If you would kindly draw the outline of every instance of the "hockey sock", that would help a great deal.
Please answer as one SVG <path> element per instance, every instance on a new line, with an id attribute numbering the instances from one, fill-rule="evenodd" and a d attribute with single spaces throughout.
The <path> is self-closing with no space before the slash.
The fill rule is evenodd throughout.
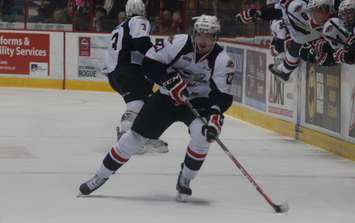
<path id="1" fill-rule="evenodd" d="M 106 156 L 103 161 L 103 166 L 109 170 L 113 172 L 114 172 L 119 169 L 122 165 L 126 163 L 129 159 L 125 158 L 113 147 L 110 151 Z"/>
<path id="2" fill-rule="evenodd" d="M 188 146 L 184 161 L 184 166 L 182 174 L 185 177 L 189 179 L 193 179 L 202 165 L 207 155 L 207 153 L 200 153 L 193 150 L 189 147 Z"/>

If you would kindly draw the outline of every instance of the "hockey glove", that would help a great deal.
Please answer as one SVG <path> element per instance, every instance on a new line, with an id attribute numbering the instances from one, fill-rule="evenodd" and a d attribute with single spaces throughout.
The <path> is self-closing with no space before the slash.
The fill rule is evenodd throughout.
<path id="1" fill-rule="evenodd" d="M 333 54 L 333 58 L 334 56 L 335 63 L 340 63 L 344 62 L 344 49 L 342 48 L 337 49 Z"/>
<path id="2" fill-rule="evenodd" d="M 299 52 L 300 58 L 302 58 L 304 61 L 312 63 L 316 63 L 316 57 L 315 55 L 314 48 L 311 44 L 305 43 L 307 44 L 304 44 L 301 48 Z"/>
<path id="3" fill-rule="evenodd" d="M 168 90 L 169 94 L 170 97 L 174 100 L 176 105 L 178 106 L 184 104 L 186 100 L 187 92 L 187 88 L 186 90 L 187 84 L 185 80 L 183 80 L 183 79 L 179 73 L 180 72 L 174 72 L 169 74 L 170 78 L 164 82 L 162 84 L 163 87 Z"/>
<path id="4" fill-rule="evenodd" d="M 346 42 L 346 44 L 344 48 L 345 52 L 346 53 L 351 51 L 355 51 L 355 35 L 354 35 L 349 38 L 348 39 Z"/>
<path id="5" fill-rule="evenodd" d="M 219 136 L 220 135 L 222 126 L 224 121 L 224 117 L 217 109 L 211 108 L 210 113 L 208 124 L 209 125 L 204 125 L 202 128 L 202 133 L 205 137 L 206 136 L 207 141 L 210 143 L 214 142 Z"/>
<path id="6" fill-rule="evenodd" d="M 244 10 L 237 14 L 236 15 L 236 21 L 240 23 L 247 24 L 252 22 L 258 18 L 261 14 L 260 10 L 254 9 L 247 9 L 249 10 Z"/>

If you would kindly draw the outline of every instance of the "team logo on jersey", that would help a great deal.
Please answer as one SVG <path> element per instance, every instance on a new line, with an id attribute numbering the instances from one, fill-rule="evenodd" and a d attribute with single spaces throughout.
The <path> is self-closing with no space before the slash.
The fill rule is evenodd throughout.
<path id="1" fill-rule="evenodd" d="M 303 8 L 302 5 L 297 5 L 299 6 L 296 6 L 293 12 L 296 13 L 296 12 L 300 12 L 302 9 Z"/>
<path id="2" fill-rule="evenodd" d="M 226 67 L 229 68 L 234 68 L 234 66 L 235 66 L 233 61 L 231 60 L 229 60 Z"/>
<path id="3" fill-rule="evenodd" d="M 206 75 L 202 73 L 193 73 L 184 70 L 181 74 L 185 80 L 188 80 L 188 86 L 191 87 L 197 86 L 202 83 L 207 83 L 207 80 L 205 80 Z"/>

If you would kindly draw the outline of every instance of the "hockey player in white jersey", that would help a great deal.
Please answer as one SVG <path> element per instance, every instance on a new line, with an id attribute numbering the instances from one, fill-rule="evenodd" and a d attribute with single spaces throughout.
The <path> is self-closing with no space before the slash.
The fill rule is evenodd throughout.
<path id="1" fill-rule="evenodd" d="M 269 69 L 274 75 L 282 81 L 288 81 L 292 72 L 298 67 L 300 60 L 300 50 L 303 44 L 319 39 L 321 37 L 320 33 L 322 30 L 324 23 L 335 13 L 333 0 L 310 0 L 308 3 L 302 0 L 283 1 L 277 6 L 281 9 L 292 39 L 289 46 L 286 51 L 286 56 L 283 62 L 278 65 L 270 64 Z"/>
<path id="2" fill-rule="evenodd" d="M 328 21 L 324 26 L 323 33 L 326 39 L 330 44 L 335 51 L 333 55 L 336 62 L 339 63 L 355 64 L 355 0 L 345 0 L 340 3 L 338 12 L 339 18 L 333 18 Z"/>
<path id="3" fill-rule="evenodd" d="M 286 50 L 288 44 L 291 39 L 288 30 L 285 25 L 283 19 L 278 19 L 280 20 L 273 20 L 271 24 L 270 28 L 273 38 L 270 44 L 270 52 L 274 59 L 274 64 L 278 64 L 282 63 L 285 57 L 285 48 Z"/>
<path id="4" fill-rule="evenodd" d="M 220 45 L 216 43 L 220 29 L 220 24 L 216 16 L 200 15 L 194 24 L 194 30 L 192 35 L 178 35 L 158 47 L 151 48 L 147 53 L 143 63 L 143 67 L 149 78 L 161 86 L 160 91 L 155 93 L 144 105 L 130 130 L 121 137 L 106 156 L 101 166 L 94 177 L 80 186 L 81 193 L 87 196 L 102 185 L 116 171 L 129 160 L 138 148 L 142 146 L 146 138 L 159 138 L 164 131 L 175 122 L 182 121 L 188 128 L 190 139 L 186 149 L 186 154 L 179 173 L 176 188 L 178 193 L 176 199 L 185 202 L 192 193 L 190 183 L 200 169 L 207 155 L 211 143 L 219 136 L 223 123 L 223 113 L 232 105 L 231 84 L 235 69 L 234 63 Z M 196 118 L 185 104 L 187 99 L 209 123 L 205 126 L 200 120 Z"/>
<path id="5" fill-rule="evenodd" d="M 117 127 L 117 141 L 122 134 L 129 130 L 143 105 L 145 100 L 152 94 L 153 83 L 145 78 L 140 67 L 145 53 L 152 45 L 150 38 L 150 23 L 145 17 L 146 10 L 145 5 L 142 0 L 128 0 L 126 4 L 126 14 L 128 18 L 116 27 L 112 32 L 111 42 L 107 52 L 105 63 L 104 72 L 107 73 L 111 87 L 119 93 L 123 98 L 127 107 L 121 118 L 121 128 Z M 146 142 L 145 147 L 136 152 L 140 154 L 147 151 L 168 152 L 167 143 L 160 140 L 152 140 Z"/>
<path id="6" fill-rule="evenodd" d="M 320 38 L 320 33 L 325 22 L 327 20 L 333 15 L 338 4 L 338 0 L 310 0 L 309 2 L 304 0 L 282 0 L 278 3 L 270 4 L 257 11 L 253 10 L 248 13 L 244 12 L 237 14 L 237 20 L 244 22 L 250 22 L 254 19 L 270 20 L 275 19 L 283 19 L 290 34 L 291 40 L 287 46 L 285 60 L 279 64 L 270 64 L 269 69 L 276 77 L 282 81 L 288 81 L 292 72 L 298 67 L 300 60 L 300 50 L 303 44 L 316 40 Z"/>

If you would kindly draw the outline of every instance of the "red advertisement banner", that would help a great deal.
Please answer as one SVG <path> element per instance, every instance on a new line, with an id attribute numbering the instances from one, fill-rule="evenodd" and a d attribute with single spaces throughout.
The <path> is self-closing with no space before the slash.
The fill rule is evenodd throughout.
<path id="1" fill-rule="evenodd" d="M 49 34 L 41 34 L 19 33 L 6 33 L 2 32 L 0 35 L 0 74 L 17 74 L 28 75 L 31 73 L 44 73 L 48 75 L 49 61 L 50 53 Z"/>
<path id="2" fill-rule="evenodd" d="M 87 57 L 91 56 L 91 41 L 90 37 L 79 37 L 79 56 L 87 56 Z"/>

